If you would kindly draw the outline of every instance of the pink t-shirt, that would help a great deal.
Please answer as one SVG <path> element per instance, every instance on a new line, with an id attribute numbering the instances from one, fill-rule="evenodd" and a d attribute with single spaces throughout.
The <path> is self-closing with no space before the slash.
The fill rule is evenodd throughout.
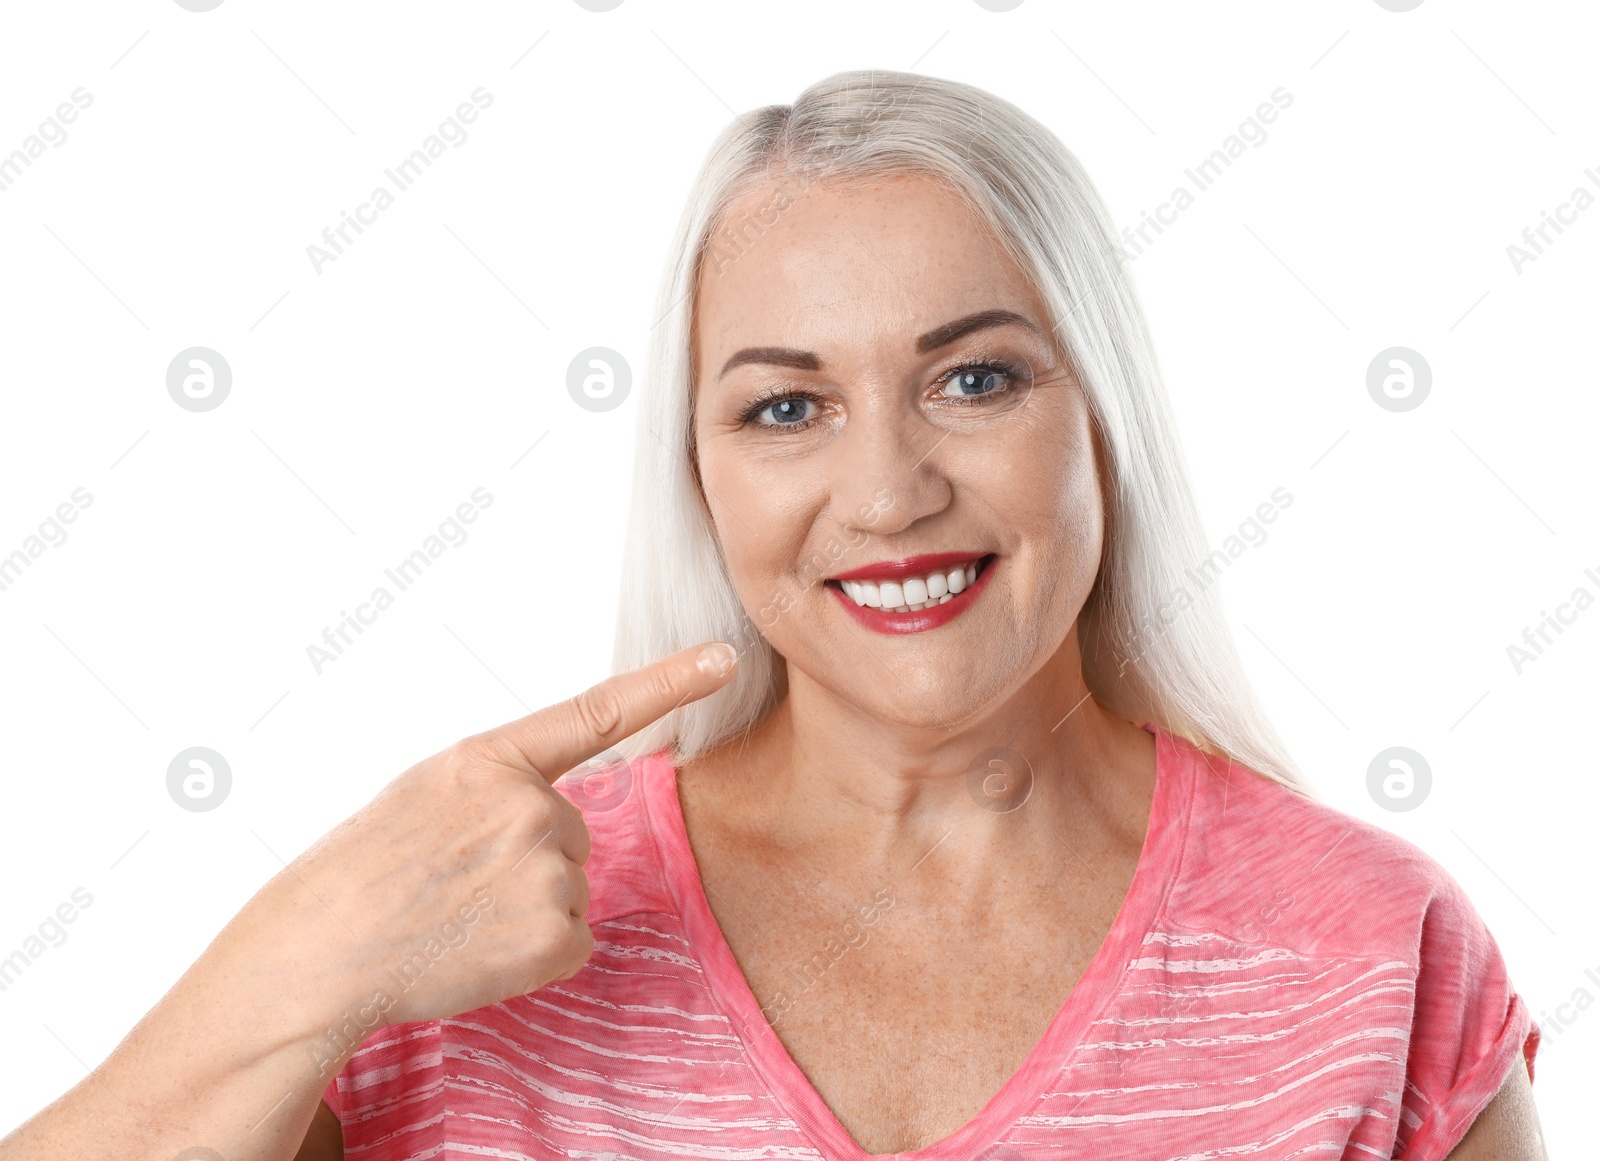
<path id="1" fill-rule="evenodd" d="M 1530 1072 L 1539 1032 L 1510 983 L 1496 944 L 1454 880 L 1418 848 L 1157 730 L 1157 772 L 1149 831 L 1130 891 L 1102 947 L 1022 1066 L 965 1127 L 899 1161 L 1032 1161 L 1069 1156 L 1121 1161 L 1347 1158 L 1443 1159 L 1522 1057 Z M 866 1158 L 779 1042 L 710 912 L 686 836 L 671 763 L 658 753 L 599 798 L 575 793 L 594 840 L 589 864 L 594 955 L 574 978 L 450 1019 L 392 1026 L 372 1034 L 326 1092 L 352 1161 L 435 1158 L 750 1159 L 861 1161 Z"/>

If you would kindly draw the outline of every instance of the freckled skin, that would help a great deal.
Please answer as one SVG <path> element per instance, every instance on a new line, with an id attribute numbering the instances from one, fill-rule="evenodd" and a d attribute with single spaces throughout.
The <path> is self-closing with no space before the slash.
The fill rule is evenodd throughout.
<path id="1" fill-rule="evenodd" d="M 792 208 L 737 261 L 702 281 L 698 298 L 697 437 L 701 472 L 734 582 L 746 607 L 760 610 L 778 593 L 798 593 L 797 606 L 769 636 L 780 651 L 824 685 L 882 719 L 924 726 L 944 724 L 1003 693 L 1054 654 L 1075 619 L 1098 566 L 1103 522 L 1085 399 L 1047 338 L 1014 326 L 980 333 L 948 349 L 917 357 L 913 338 L 940 323 L 993 307 L 1015 310 L 1048 331 L 1044 308 L 1027 279 L 963 205 L 924 183 L 898 181 L 839 197 L 817 191 Z M 938 634 L 912 635 L 896 644 L 898 680 L 869 691 L 836 678 L 868 665 L 884 643 L 830 612 L 835 598 L 800 573 L 813 554 L 862 539 L 857 513 L 886 488 L 894 503 L 873 524 L 871 542 L 830 571 L 913 552 L 971 546 L 1001 553 L 1008 561 L 982 604 Z M 993 351 L 1030 364 L 1036 381 L 1020 401 L 988 417 L 978 407 L 917 407 L 917 390 L 948 365 Z M 763 390 L 792 383 L 831 392 L 841 417 L 804 435 L 759 433 L 738 426 L 741 405 Z M 718 381 L 722 355 L 747 346 L 792 346 L 817 352 L 825 369 L 818 373 L 745 365 Z M 968 669 L 958 685 L 939 664 L 955 647 L 952 636 L 1006 652 L 996 663 Z"/>
<path id="2" fill-rule="evenodd" d="M 1098 950 L 1131 884 L 1149 817 L 1155 758 L 1151 737 L 1086 695 L 1078 623 L 1098 567 L 1107 529 L 1087 405 L 1049 333 L 1039 296 L 984 223 L 943 187 L 920 177 L 815 184 L 731 262 L 706 269 L 695 294 L 696 452 L 707 504 L 739 597 L 783 660 L 785 695 L 753 731 L 679 771 L 679 798 L 707 896 L 736 960 L 786 1049 L 849 1133 L 871 1154 L 917 1150 L 948 1136 L 970 1121 L 1025 1060 Z M 999 554 L 999 566 L 977 603 L 950 623 L 920 635 L 883 636 L 856 625 L 818 578 L 906 555 L 969 549 Z M 1526 1072 L 1517 1065 L 1450 1161 L 1540 1161 L 1544 1156 Z M 979 808 L 966 774 L 974 756 L 997 744 L 1026 756 L 1035 777 L 1022 807 L 1002 814 Z M 939 400 L 946 369 L 999 357 L 1028 368 L 1028 387 L 1000 406 L 960 408 Z M 996 308 L 1031 319 L 919 354 L 916 337 L 952 320 Z M 774 431 L 742 419 L 751 401 L 797 389 L 816 397 L 795 412 L 817 421 L 801 431 Z M 720 374 L 728 356 L 747 347 L 792 347 L 816 355 L 816 369 L 748 365 Z M 769 191 L 754 190 L 730 208 L 730 218 L 762 208 Z M 846 546 L 820 575 L 806 562 Z M 838 941 L 866 904 L 876 917 Z M 864 517 L 884 494 L 894 503 Z"/>
<path id="3" fill-rule="evenodd" d="M 705 497 L 739 597 L 784 661 L 786 695 L 752 732 L 680 771 L 680 799 L 706 891 L 729 945 L 784 1045 L 849 1132 L 871 1153 L 914 1150 L 947 1136 L 974 1117 L 1030 1052 L 1103 941 L 1131 881 L 1147 823 L 1155 765 L 1151 736 L 1086 697 L 1076 625 L 1100 564 L 1105 526 L 1091 419 L 1034 287 L 991 232 L 954 193 L 924 177 L 814 184 L 735 260 L 702 274 L 695 301 L 696 448 Z M 899 556 L 968 549 L 997 555 L 996 571 L 974 605 L 946 625 L 917 635 L 885 636 L 856 624 L 821 578 Z M 982 809 L 968 787 L 972 759 L 994 745 L 1024 754 L 1036 779 L 1025 806 L 1005 814 Z M 1022 380 L 984 404 L 951 403 L 946 371 L 998 359 L 1023 369 Z M 916 338 L 950 321 L 984 310 L 1013 310 L 1033 325 L 999 325 L 921 353 Z M 748 347 L 801 349 L 817 356 L 815 370 L 747 363 L 721 374 L 729 355 Z M 836 960 L 827 944 L 884 887 L 894 899 Z M 812 397 L 790 412 L 807 426 L 776 431 L 777 411 L 746 420 L 750 403 L 789 390 Z M 821 953 L 827 968 L 807 987 L 792 970 Z M 773 624 L 757 616 L 781 591 L 790 602 Z M 847 545 L 820 577 L 806 562 Z M 731 209 L 755 210 L 769 195 L 755 189 Z M 863 518 L 883 494 L 893 503 Z"/>

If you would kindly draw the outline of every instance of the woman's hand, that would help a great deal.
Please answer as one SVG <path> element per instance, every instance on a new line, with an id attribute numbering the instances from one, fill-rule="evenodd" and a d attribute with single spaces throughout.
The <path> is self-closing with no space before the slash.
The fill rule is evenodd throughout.
<path id="1" fill-rule="evenodd" d="M 381 1025 L 446 1016 L 519 995 L 576 973 L 592 950 L 584 872 L 590 841 L 579 811 L 549 785 L 555 778 L 670 712 L 723 687 L 734 669 L 733 649 L 712 645 L 684 650 L 648 667 L 609 679 L 573 699 L 458 743 L 402 773 L 365 807 L 327 834 L 255 895 L 171 990 L 91 1075 L 0 1143 L 0 1158 L 168 1161 L 175 1156 L 223 1156 L 232 1161 L 291 1161 L 327 1085 L 368 1033 Z"/>
<path id="2" fill-rule="evenodd" d="M 288 910 L 304 912 L 310 896 L 325 913 L 307 953 L 326 966 L 332 957 L 341 970 L 331 974 L 345 1002 L 339 1016 L 353 1015 L 361 1028 L 448 1016 L 528 992 L 577 972 L 593 950 L 593 938 L 584 919 L 589 893 L 583 866 L 590 854 L 590 839 L 579 810 L 550 784 L 561 774 L 679 706 L 723 686 L 733 667 L 733 650 L 717 645 L 683 651 L 645 669 L 611 679 L 570 700 L 460 742 L 406 770 L 368 804 L 292 863 L 274 886 Z M 277 938 L 306 938 L 279 927 Z"/>

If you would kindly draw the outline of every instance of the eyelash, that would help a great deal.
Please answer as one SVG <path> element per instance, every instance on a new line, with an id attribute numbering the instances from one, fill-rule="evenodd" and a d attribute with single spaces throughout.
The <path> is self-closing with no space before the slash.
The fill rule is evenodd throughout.
<path id="1" fill-rule="evenodd" d="M 980 406 L 992 399 L 1013 389 L 1021 374 L 1020 370 L 1004 357 L 985 357 L 960 364 L 947 370 L 934 381 L 936 385 L 942 387 L 961 374 L 974 371 L 999 373 L 1011 381 L 1004 390 L 976 396 L 958 396 L 942 397 L 938 402 L 963 406 Z M 754 423 L 759 426 L 788 433 L 806 430 L 819 420 L 815 418 L 789 424 L 777 424 L 758 421 L 760 414 L 776 403 L 791 400 L 804 400 L 820 405 L 824 400 L 814 393 L 804 390 L 789 389 L 773 391 L 748 402 L 741 416 L 741 422 L 746 425 Z"/>
<path id="2" fill-rule="evenodd" d="M 978 405 L 1014 389 L 1021 380 L 1023 370 L 1004 357 L 994 356 L 971 361 L 952 368 L 935 380 L 936 384 L 942 386 L 961 374 L 971 371 L 996 372 L 1008 379 L 1008 384 L 1003 390 L 976 396 L 959 396 L 941 397 L 940 402 L 965 406 Z"/>

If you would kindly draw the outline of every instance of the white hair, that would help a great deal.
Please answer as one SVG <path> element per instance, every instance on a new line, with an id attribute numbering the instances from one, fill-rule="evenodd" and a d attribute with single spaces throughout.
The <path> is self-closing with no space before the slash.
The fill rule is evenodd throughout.
<path id="1" fill-rule="evenodd" d="M 704 263 L 735 258 L 787 203 L 785 190 L 818 179 L 917 174 L 945 181 L 975 207 L 1038 288 L 1064 352 L 1085 392 L 1101 457 L 1106 519 L 1103 559 L 1079 623 L 1085 678 L 1098 701 L 1309 794 L 1246 680 L 1214 583 L 1194 583 L 1211 561 L 1146 324 L 1109 215 L 1079 161 L 1046 127 L 1008 102 L 967 84 L 901 72 L 842 72 L 810 86 L 791 106 L 769 106 L 737 116 L 714 143 L 689 194 L 664 275 L 652 341 L 639 392 L 635 476 L 614 653 L 615 671 L 632 670 L 691 644 L 722 639 L 740 650 L 740 670 L 728 687 L 699 702 L 678 708 L 621 747 L 630 757 L 668 747 L 678 762 L 692 760 L 758 723 L 783 694 L 784 668 L 735 595 L 699 483 L 693 432 L 693 292 Z M 761 211 L 730 223 L 726 207 L 759 184 L 775 190 Z"/>

